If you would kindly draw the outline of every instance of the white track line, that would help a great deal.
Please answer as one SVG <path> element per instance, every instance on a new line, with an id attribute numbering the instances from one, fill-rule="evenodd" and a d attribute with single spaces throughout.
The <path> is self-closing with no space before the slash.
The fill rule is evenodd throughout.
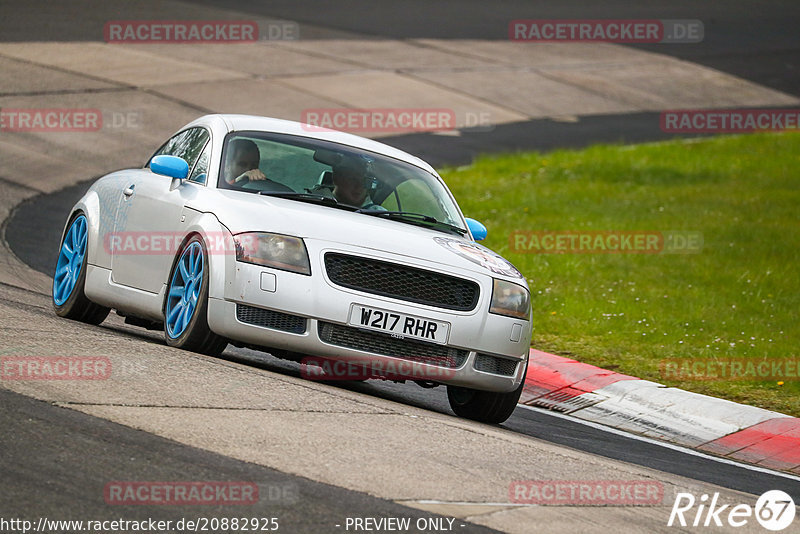
<path id="1" fill-rule="evenodd" d="M 742 463 L 733 460 L 712 455 L 678 445 L 634 434 L 621 430 L 589 421 L 582 420 L 565 414 L 523 404 L 519 404 L 518 407 L 570 421 L 603 431 L 652 444 L 695 456 L 725 464 L 731 465 L 754 471 L 781 477 L 795 481 L 800 483 L 800 477 L 786 473 L 754 465 Z"/>

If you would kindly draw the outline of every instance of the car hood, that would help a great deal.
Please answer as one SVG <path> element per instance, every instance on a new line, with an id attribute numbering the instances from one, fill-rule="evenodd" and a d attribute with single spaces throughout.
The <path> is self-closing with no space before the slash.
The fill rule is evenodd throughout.
<path id="1" fill-rule="evenodd" d="M 454 233 L 437 231 L 406 223 L 305 202 L 234 191 L 216 190 L 214 206 L 195 206 L 199 210 L 214 212 L 217 217 L 233 234 L 256 231 L 270 232 L 300 237 L 305 239 L 339 243 L 415 258 L 420 258 L 447 266 L 453 266 L 479 274 L 509 279 L 525 285 L 520 275 L 495 272 L 453 251 L 453 245 L 478 248 L 499 258 L 496 254 L 466 238 L 462 238 Z"/>

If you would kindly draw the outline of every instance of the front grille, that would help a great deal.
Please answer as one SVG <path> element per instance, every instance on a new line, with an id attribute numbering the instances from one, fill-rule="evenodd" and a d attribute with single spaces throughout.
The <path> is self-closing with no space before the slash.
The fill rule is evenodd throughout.
<path id="1" fill-rule="evenodd" d="M 474 368 L 479 371 L 505 376 L 513 376 L 517 367 L 518 361 L 478 353 L 474 363 Z"/>
<path id="2" fill-rule="evenodd" d="M 444 274 L 377 260 L 335 253 L 326 253 L 325 258 L 325 265 L 328 276 L 333 283 L 348 288 L 407 301 L 453 310 L 466 311 L 474 309 L 477 304 L 480 290 L 477 283 Z"/>
<path id="3" fill-rule="evenodd" d="M 297 334 L 301 334 L 305 332 L 307 327 L 307 320 L 301 317 L 271 310 L 259 308 L 241 304 L 236 304 L 236 317 L 241 322 L 254 325 Z"/>
<path id="4" fill-rule="evenodd" d="M 324 322 L 319 322 L 319 335 L 321 340 L 330 344 L 371 353 L 383 355 L 426 364 L 450 368 L 457 368 L 463 365 L 467 358 L 468 351 L 440 345 L 396 338 L 377 332 L 370 332 L 347 326 Z"/>

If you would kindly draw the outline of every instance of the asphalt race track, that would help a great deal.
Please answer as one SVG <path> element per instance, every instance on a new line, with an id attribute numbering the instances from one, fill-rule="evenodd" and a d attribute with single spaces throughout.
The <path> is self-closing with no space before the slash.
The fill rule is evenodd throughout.
<path id="1" fill-rule="evenodd" d="M 138 480 L 223 480 L 256 482 L 264 499 L 247 511 L 249 517 L 278 517 L 295 531 L 326 531 L 349 516 L 408 516 L 414 521 L 430 515 L 382 499 L 289 475 L 270 469 L 185 446 L 97 418 L 59 408 L 4 390 L 0 390 L 4 410 L 0 414 L 4 431 L 3 448 L 4 480 L 13 482 L 4 484 L 0 494 L 4 516 L 35 517 L 46 511 L 50 518 L 84 517 L 110 521 L 121 516 L 131 520 L 146 520 L 155 514 L 141 506 L 109 507 L 104 500 L 90 497 L 102 496 L 106 483 L 134 476 Z M 178 521 L 195 510 L 165 507 L 156 514 L 159 520 Z M 203 510 L 203 517 L 231 517 L 222 504 Z M 470 525 L 469 532 L 488 532 L 492 530 Z"/>
<path id="2" fill-rule="evenodd" d="M 172 520 L 194 517 L 280 517 L 280 532 L 346 532 L 347 517 L 404 517 L 445 526 L 451 518 L 457 532 L 620 531 L 665 531 L 675 492 L 720 493 L 727 502 L 751 502 L 764 491 L 781 488 L 800 503 L 800 478 L 715 459 L 585 425 L 542 410 L 520 408 L 499 428 L 456 419 L 448 408 L 445 390 L 384 382 L 321 384 L 301 380 L 299 366 L 255 351 L 230 346 L 218 360 L 166 348 L 159 333 L 131 327 L 112 314 L 100 327 L 88 327 L 55 318 L 45 284 L 55 262 L 60 234 L 70 207 L 100 173 L 114 170 L 87 149 L 75 146 L 87 174 L 72 162 L 65 180 L 58 159 L 49 155 L 51 140 L 22 134 L 8 142 L 0 131 L 1 235 L 10 252 L 8 278 L 0 279 L 0 354 L 109 354 L 120 376 L 103 384 L 72 385 L 0 382 L 0 518 Z M 702 19 L 706 37 L 700 45 L 630 45 L 635 52 L 653 52 L 752 82 L 783 103 L 800 96 L 800 3 L 760 2 L 756 21 L 752 3 L 635 2 L 506 2 L 496 5 L 471 0 L 387 2 L 351 0 L 336 3 L 279 1 L 120 2 L 115 6 L 82 0 L 61 4 L 35 0 L 0 4 L 0 67 L 32 73 L 47 63 L 3 44 L 102 41 L 101 27 L 107 19 L 199 19 L 226 14 L 299 22 L 308 41 L 360 39 L 507 41 L 507 21 L 519 18 Z M 468 163 L 477 153 L 580 147 L 599 142 L 642 142 L 672 137 L 658 129 L 658 111 L 645 110 L 563 117 L 558 115 L 497 122 L 490 131 L 461 128 L 458 135 L 419 133 L 381 137 L 382 141 L 421 156 L 435 165 Z M 652 507 L 521 507 L 508 504 L 508 485 L 513 480 L 613 479 L 655 479 L 665 487 L 663 504 Z M 253 506 L 109 506 L 102 493 L 107 483 L 119 481 L 249 481 L 258 485 L 261 499 Z M 0 80 L 0 106 L 13 107 L 15 100 L 68 98 L 82 89 L 63 89 L 59 76 L 73 73 L 63 66 L 49 66 L 52 84 L 25 91 Z M 157 127 L 168 133 L 184 123 L 176 117 L 201 115 L 207 108 L 191 98 L 204 92 L 200 83 L 180 86 L 180 97 L 146 87 L 140 98 L 169 100 L 179 110 Z M 137 130 L 113 140 L 126 148 L 114 161 L 134 164 L 150 155 L 154 138 Z M 131 87 L 106 87 L 107 79 L 88 76 L 99 99 Z M 60 137 L 51 143 L 56 155 L 74 141 Z M 762 103 L 746 107 L 788 107 L 784 104 Z M 29 162 L 37 173 L 25 174 Z"/>

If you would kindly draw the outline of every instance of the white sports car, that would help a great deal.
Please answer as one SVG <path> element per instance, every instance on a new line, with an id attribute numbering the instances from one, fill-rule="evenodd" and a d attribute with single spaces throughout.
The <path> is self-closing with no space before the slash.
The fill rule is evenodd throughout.
<path id="1" fill-rule="evenodd" d="M 207 115 L 187 125 L 162 145 L 143 167 L 115 172 L 98 179 L 72 210 L 65 226 L 53 284 L 53 304 L 57 315 L 94 324 L 102 322 L 113 307 L 129 324 L 163 329 L 168 345 L 208 354 L 218 355 L 229 343 L 264 350 L 276 356 L 315 364 L 329 374 L 357 368 L 366 372 L 357 379 L 376 377 L 417 381 L 422 386 L 446 385 L 452 410 L 460 416 L 496 424 L 507 419 L 515 408 L 524 383 L 531 333 L 529 292 L 524 277 L 507 261 L 474 241 L 486 237 L 486 228 L 473 219 L 465 219 L 444 182 L 428 164 L 404 152 L 369 139 L 289 121 L 242 115 Z"/>

